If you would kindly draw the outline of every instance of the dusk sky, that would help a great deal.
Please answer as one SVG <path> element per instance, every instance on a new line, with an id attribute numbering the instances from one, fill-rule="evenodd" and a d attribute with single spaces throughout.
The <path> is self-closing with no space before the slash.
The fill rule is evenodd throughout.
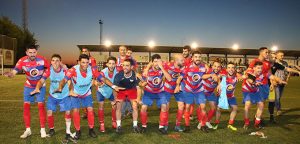
<path id="1" fill-rule="evenodd" d="M 183 46 L 195 40 L 200 46 L 209 47 L 231 47 L 233 43 L 238 43 L 241 48 L 257 48 L 261 46 L 267 46 L 278 45 L 279 49 L 283 49 L 300 50 L 300 0 L 196 0 L 87 0 L 28 0 L 28 18 L 29 30 L 34 32 L 40 46 L 40 54 L 49 58 L 52 53 L 60 53 L 64 60 L 73 61 L 77 58 L 78 52 L 77 44 L 99 44 L 99 25 L 98 20 L 102 19 L 104 22 L 103 40 L 109 39 L 115 44 L 146 45 L 149 40 L 153 40 L 159 45 Z M 0 0 L 0 15 L 9 17 L 15 23 L 22 26 L 22 0 Z"/>

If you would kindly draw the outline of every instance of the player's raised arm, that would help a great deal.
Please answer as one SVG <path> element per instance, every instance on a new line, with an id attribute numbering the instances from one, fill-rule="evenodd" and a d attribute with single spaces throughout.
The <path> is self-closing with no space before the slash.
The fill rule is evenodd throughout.
<path id="1" fill-rule="evenodd" d="M 169 73 L 165 70 L 162 64 L 162 61 L 160 60 L 158 60 L 158 65 L 160 69 L 161 69 L 163 73 L 165 78 L 169 81 L 173 80 L 172 79 L 172 78 Z"/>

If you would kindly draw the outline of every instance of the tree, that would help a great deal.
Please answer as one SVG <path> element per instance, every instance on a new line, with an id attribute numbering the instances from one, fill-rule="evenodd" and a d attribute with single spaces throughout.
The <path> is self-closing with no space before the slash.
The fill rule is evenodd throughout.
<path id="1" fill-rule="evenodd" d="M 25 53 L 26 49 L 26 46 L 34 44 L 36 44 L 37 40 L 34 38 L 34 34 L 32 33 L 28 30 L 27 29 L 25 30 L 21 27 L 12 22 L 8 17 L 3 16 L 1 17 L 0 18 L 0 34 L 5 35 L 9 37 L 16 38 L 17 40 L 17 47 L 16 58 L 18 59 L 26 55 Z"/>

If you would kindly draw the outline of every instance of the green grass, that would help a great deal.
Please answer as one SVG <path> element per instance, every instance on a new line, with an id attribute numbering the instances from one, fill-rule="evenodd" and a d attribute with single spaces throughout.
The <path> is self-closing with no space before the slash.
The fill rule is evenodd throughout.
<path id="1" fill-rule="evenodd" d="M 300 143 L 300 100 L 299 77 L 297 78 L 292 78 L 286 88 L 282 102 L 284 110 L 283 116 L 277 117 L 278 124 L 274 125 L 268 124 L 266 128 L 263 131 L 267 137 L 267 139 L 262 139 L 256 136 L 249 136 L 248 134 L 254 131 L 253 127 L 246 131 L 242 130 L 243 120 L 243 106 L 241 103 L 241 91 L 239 86 L 236 91 L 236 95 L 238 99 L 239 111 L 235 124 L 238 128 L 238 132 L 232 132 L 226 128 L 229 112 L 225 111 L 222 114 L 221 123 L 218 130 L 206 134 L 196 129 L 197 123 L 192 121 L 192 131 L 189 133 L 178 133 L 173 131 L 177 107 L 173 97 L 171 101 L 169 135 L 164 136 L 160 135 L 157 129 L 158 128 L 159 112 L 157 108 L 153 107 L 149 109 L 149 119 L 148 132 L 145 134 L 132 134 L 132 124 L 131 119 L 127 119 L 122 122 L 124 132 L 122 135 L 118 135 L 111 129 L 110 104 L 106 103 L 105 109 L 106 133 L 100 133 L 97 131 L 98 137 L 95 139 L 88 136 L 87 120 L 81 120 L 82 130 L 82 136 L 78 143 L 145 143 L 225 143 L 264 143 Z M 55 112 L 55 128 L 57 133 L 54 137 L 43 139 L 40 138 L 39 129 L 40 129 L 39 124 L 37 106 L 33 105 L 31 108 L 31 126 L 33 134 L 32 136 L 26 139 L 20 139 L 19 136 L 23 133 L 24 129 L 22 110 L 23 96 L 23 84 L 25 80 L 25 75 L 19 75 L 12 79 L 0 76 L 0 137 L 1 143 L 58 143 L 65 137 L 65 126 L 63 113 Z M 96 115 L 95 120 L 95 128 L 99 129 L 98 118 Z M 267 120 L 268 116 L 267 108 L 265 108 L 264 115 Z M 94 108 L 96 109 L 98 105 L 95 100 Z M 254 115 L 254 109 L 253 107 L 251 115 Z M 176 138 L 171 137 L 175 135 Z"/>

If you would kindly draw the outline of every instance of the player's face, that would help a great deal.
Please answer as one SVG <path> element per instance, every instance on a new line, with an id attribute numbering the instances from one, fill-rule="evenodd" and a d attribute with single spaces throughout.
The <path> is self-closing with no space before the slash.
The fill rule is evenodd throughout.
<path id="1" fill-rule="evenodd" d="M 228 64 L 227 67 L 226 72 L 227 70 L 227 72 L 230 76 L 234 74 L 235 72 L 235 66 L 232 64 Z"/>
<path id="2" fill-rule="evenodd" d="M 37 54 L 37 50 L 35 49 L 28 49 L 26 52 L 26 53 L 30 60 L 35 60 Z"/>
<path id="3" fill-rule="evenodd" d="M 89 57 L 90 54 L 88 50 L 89 49 L 84 49 L 86 48 L 82 49 L 82 52 L 80 53 L 88 55 Z"/>
<path id="4" fill-rule="evenodd" d="M 184 58 L 187 58 L 189 56 L 190 52 L 188 49 L 183 49 L 183 50 L 182 54 Z"/>
<path id="5" fill-rule="evenodd" d="M 126 55 L 130 57 L 131 57 L 131 56 L 133 52 L 131 50 L 127 50 Z"/>
<path id="6" fill-rule="evenodd" d="M 132 68 L 133 70 L 133 65 L 132 67 L 130 63 L 131 62 L 125 61 L 123 63 L 123 70 L 125 74 L 126 74 L 130 72 L 131 72 Z"/>
<path id="7" fill-rule="evenodd" d="M 260 54 L 264 59 L 268 59 L 269 57 L 269 50 L 267 49 L 263 50 L 260 52 Z"/>
<path id="8" fill-rule="evenodd" d="M 126 54 L 126 47 L 122 46 L 120 47 L 119 48 L 119 52 L 120 56 L 125 56 Z"/>
<path id="9" fill-rule="evenodd" d="M 281 60 L 283 60 L 284 56 L 284 54 L 280 52 L 276 54 L 276 59 Z"/>
<path id="10" fill-rule="evenodd" d="M 218 73 L 221 69 L 221 64 L 217 62 L 214 62 L 213 66 L 212 67 L 213 71 L 216 73 Z"/>
<path id="11" fill-rule="evenodd" d="M 116 62 L 113 60 L 109 60 L 107 64 L 106 64 L 109 70 L 112 71 L 113 71 L 116 65 Z"/>
<path id="12" fill-rule="evenodd" d="M 54 56 L 51 60 L 51 65 L 52 65 L 54 69 L 58 69 L 60 67 L 61 61 L 59 58 L 55 57 Z"/>
<path id="13" fill-rule="evenodd" d="M 89 60 L 87 59 L 81 59 L 79 62 L 81 69 L 86 70 L 87 70 L 89 64 Z"/>
<path id="14" fill-rule="evenodd" d="M 184 58 L 181 56 L 180 56 L 175 59 L 175 60 L 177 64 L 179 67 L 183 67 L 184 65 Z"/>
<path id="15" fill-rule="evenodd" d="M 260 75 L 262 72 L 262 65 L 258 65 L 254 67 L 254 72 L 258 75 Z"/>
<path id="16" fill-rule="evenodd" d="M 153 67 L 156 69 L 159 69 L 158 63 L 162 60 L 160 59 L 154 59 L 152 63 L 153 63 Z"/>
<path id="17" fill-rule="evenodd" d="M 201 54 L 194 54 L 192 58 L 193 62 L 197 65 L 199 65 L 201 62 Z"/>

